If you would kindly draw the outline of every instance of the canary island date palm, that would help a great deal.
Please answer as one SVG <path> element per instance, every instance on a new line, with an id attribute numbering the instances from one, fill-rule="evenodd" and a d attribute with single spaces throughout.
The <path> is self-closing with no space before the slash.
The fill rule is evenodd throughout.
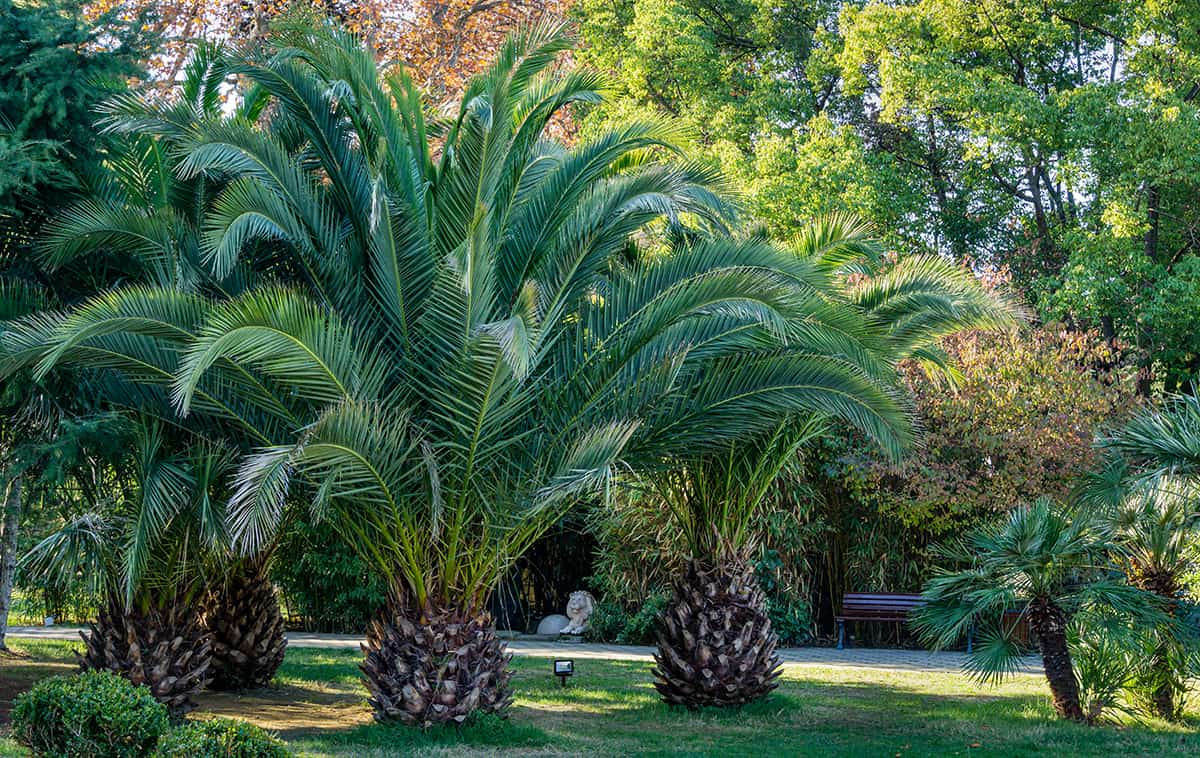
<path id="1" fill-rule="evenodd" d="M 772 493 L 777 479 L 804 445 L 828 431 L 827 422 L 842 421 L 835 407 L 775 410 L 776 426 L 764 435 L 738 441 L 717 452 L 699 456 L 675 455 L 677 465 L 648 475 L 654 495 L 646 502 L 668 507 L 689 551 L 684 571 L 676 580 L 673 599 L 659 617 L 654 684 L 667 703 L 689 707 L 742 705 L 767 695 L 776 685 L 780 666 L 765 600 L 751 559 L 757 547 L 753 527 L 756 512 Z M 808 330 L 790 337 L 791 343 L 817 353 L 832 329 L 841 329 L 858 351 L 847 355 L 873 383 L 875 392 L 896 396 L 899 382 L 894 366 L 899 359 L 919 359 L 949 371 L 937 340 L 961 329 L 1013 326 L 1020 311 L 1003 297 L 986 292 L 970 272 L 936 258 L 913 257 L 885 263 L 868 225 L 850 216 L 837 214 L 813 222 L 793 241 L 787 253 L 809 266 L 806 281 L 828 310 L 843 314 L 840 319 L 810 319 Z M 866 434 L 892 455 L 900 454 L 905 435 L 877 436 Z M 894 396 L 892 413 L 902 413 L 903 399 Z"/>
<path id="2" fill-rule="evenodd" d="M 108 281 L 134 282 L 197 298 L 207 292 L 237 293 L 254 282 L 254 272 L 248 265 L 216 276 L 201 257 L 201 226 L 212 201 L 224 184 L 221 177 L 177 175 L 180 141 L 201 123 L 255 119 L 266 101 L 253 90 L 230 113 L 223 112 L 220 88 L 229 74 L 228 59 L 222 48 L 201 42 L 193 50 L 176 91 L 169 100 L 127 93 L 106 102 L 100 126 L 113 135 L 114 148 L 100 171 L 87 178 L 93 194 L 49 223 L 39 243 L 40 262 L 53 272 L 87 265 L 91 271 L 106 272 Z M 203 602 L 205 623 L 212 636 L 212 688 L 245 689 L 268 684 L 281 662 L 286 644 L 277 595 L 267 577 L 270 549 L 244 560 L 230 553 L 223 575 L 213 580 Z M 243 414 L 241 418 L 181 417 L 164 391 L 176 361 L 168 345 L 159 344 L 119 357 L 94 352 L 86 363 L 90 368 L 124 370 L 96 377 L 104 402 L 162 419 L 168 432 L 165 446 L 183 449 L 220 438 L 229 446 L 245 448 L 250 441 L 264 441 L 272 433 L 285 440 L 289 428 L 261 415 Z M 135 385 L 129 385 L 129 360 L 138 361 Z M 83 327 L 93 329 L 113 330 L 112 323 Z M 23 355 L 8 355 L 11 370 Z M 93 339 L 93 351 L 105 347 Z"/>
<path id="3" fill-rule="evenodd" d="M 137 286 L 115 290 L 71 311 L 32 318 L 6 337 L 9 352 L 46 370 L 60 362 L 92 363 L 157 392 L 167 387 L 179 412 L 244 429 L 251 447 L 232 483 L 231 523 L 243 549 L 251 555 L 271 544 L 289 503 L 304 498 L 389 584 L 388 610 L 369 630 L 363 671 L 376 717 L 422 726 L 505 709 L 510 699 L 506 654 L 486 611 L 487 596 L 514 559 L 569 506 L 604 490 L 616 471 L 660 461 L 676 449 L 706 450 L 774 429 L 780 413 L 819 408 L 886 440 L 905 436 L 904 417 L 870 375 L 852 314 L 831 306 L 810 284 L 812 264 L 756 241 L 704 239 L 727 215 L 710 172 L 677 158 L 668 126 L 636 122 L 564 147 L 547 136 L 547 124 L 565 105 L 597 100 L 595 75 L 551 64 L 570 46 L 560 27 L 540 26 L 510 38 L 492 68 L 469 83 L 456 113 L 431 121 L 402 69 L 378 70 L 373 56 L 355 40 L 332 29 L 295 29 L 267 61 L 244 60 L 235 71 L 270 98 L 262 119 L 200 123 L 179 144 L 178 178 L 208 177 L 221 183 L 202 221 L 201 259 L 216 278 L 245 266 L 266 282 L 234 293 Z M 645 256 L 634 243 L 686 225 L 691 244 Z"/>
<path id="4" fill-rule="evenodd" d="M 29 573 L 50 579 L 84 576 L 103 600 L 97 618 L 82 635 L 86 648 L 78 657 L 81 668 L 113 671 L 136 684 L 143 684 L 177 717 L 197 707 L 193 699 L 210 678 L 211 642 L 197 607 L 214 568 L 211 551 L 222 525 L 221 504 L 208 496 L 230 455 L 214 447 L 202 448 L 185 457 L 164 448 L 165 435 L 156 422 L 140 425 L 129 461 L 114 473 L 113 490 L 120 493 L 106 509 L 80 515 L 37 544 L 22 561 Z"/>
<path id="5" fill-rule="evenodd" d="M 1079 681 L 1069 643 L 1072 625 L 1083 611 L 1113 612 L 1130 617 L 1147 617 L 1143 592 L 1115 578 L 1107 559 L 1112 548 L 1102 524 L 1086 511 L 1070 512 L 1043 498 L 1015 509 L 996 525 L 980 529 L 957 543 L 938 548 L 945 566 L 924 588 L 925 605 L 916 612 L 912 628 L 929 643 L 940 648 L 955 644 L 973 625 L 978 629 L 976 645 L 965 662 L 965 669 L 981 680 L 997 682 L 1018 670 L 1023 652 L 1016 638 L 1017 622 L 1024 618 L 1036 638 L 1056 714 L 1065 719 L 1090 723 L 1099 715 L 1097 707 L 1082 700 Z M 1006 620 L 1005 612 L 1019 614 Z"/>

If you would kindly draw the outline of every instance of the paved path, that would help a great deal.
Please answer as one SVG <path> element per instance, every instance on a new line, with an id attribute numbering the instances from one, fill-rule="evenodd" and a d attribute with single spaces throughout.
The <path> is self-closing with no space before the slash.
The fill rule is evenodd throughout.
<path id="1" fill-rule="evenodd" d="M 897 671 L 923 671 L 946 672 L 960 671 L 965 658 L 963 653 L 874 648 L 851 648 L 843 650 L 821 647 L 784 648 L 779 653 L 787 666 L 854 668 Z M 653 648 L 646 646 L 626 646 L 585 643 L 563 643 L 522 640 L 508 641 L 508 647 L 514 654 L 544 657 L 569 657 L 581 659 L 652 661 Z M 357 649 L 363 638 L 356 635 L 322 634 L 293 632 L 286 635 L 291 646 L 298 647 L 336 649 Z M 80 627 L 56 626 L 52 627 L 9 627 L 8 635 L 16 638 L 78 640 Z M 1020 669 L 1026 673 L 1041 673 L 1040 661 L 1030 656 Z"/>

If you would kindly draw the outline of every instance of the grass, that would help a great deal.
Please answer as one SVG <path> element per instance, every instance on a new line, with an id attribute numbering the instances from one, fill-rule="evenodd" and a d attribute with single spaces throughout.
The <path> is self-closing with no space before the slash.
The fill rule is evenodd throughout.
<path id="1" fill-rule="evenodd" d="M 414 755 L 615 755 L 774 756 L 778 755 L 897 756 L 953 755 L 966 756 L 1141 756 L 1200 753 L 1200 713 L 1194 712 L 1182 727 L 1156 722 L 1090 728 L 1054 721 L 1041 677 L 1022 676 L 999 688 L 982 688 L 958 674 L 789 666 L 775 696 L 737 712 L 687 712 L 662 706 L 650 685 L 649 663 L 576 659 L 576 675 L 565 690 L 552 678 L 548 659 L 520 657 L 513 660 L 516 700 L 509 719 L 484 718 L 465 728 L 422 732 L 372 723 L 358 679 L 356 650 L 290 649 L 275 688 L 255 695 L 204 694 L 201 713 L 244 717 L 281 734 L 300 755 L 379 758 Z M 18 641 L 24 657 L 0 661 L 0 721 L 12 695 L 43 676 L 70 670 L 70 643 Z M 0 737 L 0 758 L 26 755 L 13 741 Z"/>

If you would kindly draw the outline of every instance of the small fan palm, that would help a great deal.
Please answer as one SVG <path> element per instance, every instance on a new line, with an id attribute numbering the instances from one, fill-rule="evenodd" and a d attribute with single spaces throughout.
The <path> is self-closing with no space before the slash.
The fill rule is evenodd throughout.
<path id="1" fill-rule="evenodd" d="M 1158 407 L 1150 406 L 1137 413 L 1128 423 L 1100 442 L 1101 446 L 1125 456 L 1137 471 L 1142 473 L 1169 472 L 1187 476 L 1200 476 L 1200 396 L 1179 394 L 1169 396 Z"/>
<path id="2" fill-rule="evenodd" d="M 1083 515 L 1074 518 L 1045 497 L 1029 505 L 1018 507 L 996 526 L 979 530 L 960 543 L 940 549 L 949 566 L 966 566 L 958 570 L 946 568 L 927 584 L 923 594 L 927 602 L 916 614 L 913 627 L 924 640 L 938 648 L 955 644 L 973 625 L 979 628 L 977 644 L 965 663 L 968 671 L 984 681 L 999 681 L 1019 668 L 1022 652 L 1015 638 L 1016 623 L 1005 623 L 1005 612 L 1017 612 L 1035 633 L 1056 714 L 1065 719 L 1090 723 L 1098 715 L 1082 703 L 1079 683 L 1068 641 L 1070 624 L 1079 612 L 1093 606 L 1129 613 L 1141 613 L 1144 607 L 1140 591 L 1110 577 L 1105 562 L 1110 546 L 1095 521 Z"/>
<path id="3" fill-rule="evenodd" d="M 668 507 L 689 551 L 686 569 L 676 582 L 674 599 L 660 617 L 655 685 L 667 703 L 691 707 L 740 705 L 762 697 L 774 689 L 780 666 L 765 600 L 749 556 L 756 547 L 751 531 L 754 515 L 771 492 L 781 471 L 795 460 L 800 447 L 828 431 L 827 422 L 851 421 L 834 406 L 810 407 L 799 413 L 776 412 L 777 426 L 765 434 L 737 442 L 716 453 L 697 456 L 674 455 L 678 465 L 650 475 L 656 501 Z M 792 339 L 809 350 L 839 352 L 873 382 L 875 391 L 892 398 L 893 413 L 902 409 L 896 363 L 905 359 L 921 360 L 949 371 L 937 341 L 961 329 L 1012 326 L 1020 312 L 1001 297 L 985 292 L 970 272 L 939 259 L 917 257 L 884 264 L 869 227 L 848 215 L 833 215 L 813 223 L 793 242 L 790 254 L 809 267 L 806 281 L 822 302 Z M 899 455 L 903 438 L 874 436 L 868 427 L 867 437 L 882 445 L 888 454 Z"/>
<path id="4" fill-rule="evenodd" d="M 1200 524 L 1200 405 L 1193 396 L 1170 396 L 1161 406 L 1146 408 L 1098 444 L 1115 455 L 1104 468 L 1087 477 L 1079 491 L 1081 501 L 1097 510 L 1110 523 L 1120 562 L 1131 584 L 1160 597 L 1170 618 L 1150 629 L 1146 655 L 1142 656 L 1133 694 L 1156 716 L 1173 721 L 1181 717 L 1185 698 L 1196 671 L 1197 634 L 1185 625 L 1178 615 L 1187 576 L 1195 567 L 1197 529 Z"/>

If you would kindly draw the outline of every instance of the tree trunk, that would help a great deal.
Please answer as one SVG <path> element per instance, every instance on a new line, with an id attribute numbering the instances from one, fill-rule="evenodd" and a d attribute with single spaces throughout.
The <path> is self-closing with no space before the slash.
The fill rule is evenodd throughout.
<path id="1" fill-rule="evenodd" d="M 1067 642 L 1066 632 L 1067 618 L 1061 608 L 1048 600 L 1038 599 L 1031 604 L 1029 615 L 1030 624 L 1037 635 L 1045 673 L 1052 695 L 1054 710 L 1062 718 L 1088 724 L 1088 719 L 1082 708 L 1078 684 Z"/>
<path id="2" fill-rule="evenodd" d="M 683 575 L 677 579 L 673 601 L 660 613 L 655 658 L 655 686 L 665 702 L 694 709 L 706 706 L 728 707 L 745 705 L 765 697 L 777 687 L 782 664 L 776 652 L 777 640 L 768 616 L 765 597 L 753 568 L 744 556 L 737 555 L 705 562 L 690 560 Z"/>
<path id="3" fill-rule="evenodd" d="M 512 701 L 508 663 L 511 657 L 496 635 L 491 615 L 484 610 L 430 602 L 419 609 L 406 602 L 392 600 L 381 618 L 370 624 L 364 649 L 365 659 L 361 666 L 376 719 L 383 722 L 392 721 L 423 728 L 436 724 L 461 723 L 475 713 L 503 713 Z"/>
<path id="4" fill-rule="evenodd" d="M 192 697 L 207 685 L 210 676 L 211 650 L 209 636 L 203 627 L 199 612 L 191 602 L 181 599 L 161 609 L 152 608 L 145 612 L 125 609 L 121 600 L 110 598 L 88 633 L 79 632 L 87 647 L 78 658 L 82 670 L 109 670 L 136 684 L 147 686 L 155 698 L 167 706 L 174 718 L 178 718 L 197 707 Z"/>
<path id="5" fill-rule="evenodd" d="M 3 530 L 0 534 L 0 651 L 7 651 L 6 638 L 16 567 L 17 542 L 21 507 L 21 480 L 19 476 L 12 478 L 7 489 L 3 517 Z"/>
<path id="6" fill-rule="evenodd" d="M 1147 704 L 1153 715 L 1168 721 L 1178 721 L 1182 716 L 1178 694 L 1186 694 L 1188 684 L 1172 662 L 1172 632 L 1168 629 L 1159 629 L 1155 647 L 1150 664 L 1150 677 L 1151 688 Z M 1143 590 L 1154 594 L 1164 601 L 1168 615 L 1176 616 L 1181 593 L 1179 582 L 1170 572 L 1148 572 L 1135 565 L 1128 575 L 1133 584 Z"/>
<path id="7" fill-rule="evenodd" d="M 1159 187 L 1155 184 L 1149 184 L 1146 189 L 1147 213 L 1147 229 L 1144 239 L 1144 252 L 1147 258 L 1154 262 L 1158 262 L 1158 253 L 1160 218 L 1160 194 Z"/>
<path id="8" fill-rule="evenodd" d="M 276 591 L 264 572 L 263 561 L 254 559 L 233 567 L 223 583 L 210 592 L 206 605 L 205 624 L 212 637 L 213 678 L 211 683 L 212 689 L 229 690 L 243 690 L 263 687 L 269 684 L 284 659 L 286 644 L 283 620 Z"/>

